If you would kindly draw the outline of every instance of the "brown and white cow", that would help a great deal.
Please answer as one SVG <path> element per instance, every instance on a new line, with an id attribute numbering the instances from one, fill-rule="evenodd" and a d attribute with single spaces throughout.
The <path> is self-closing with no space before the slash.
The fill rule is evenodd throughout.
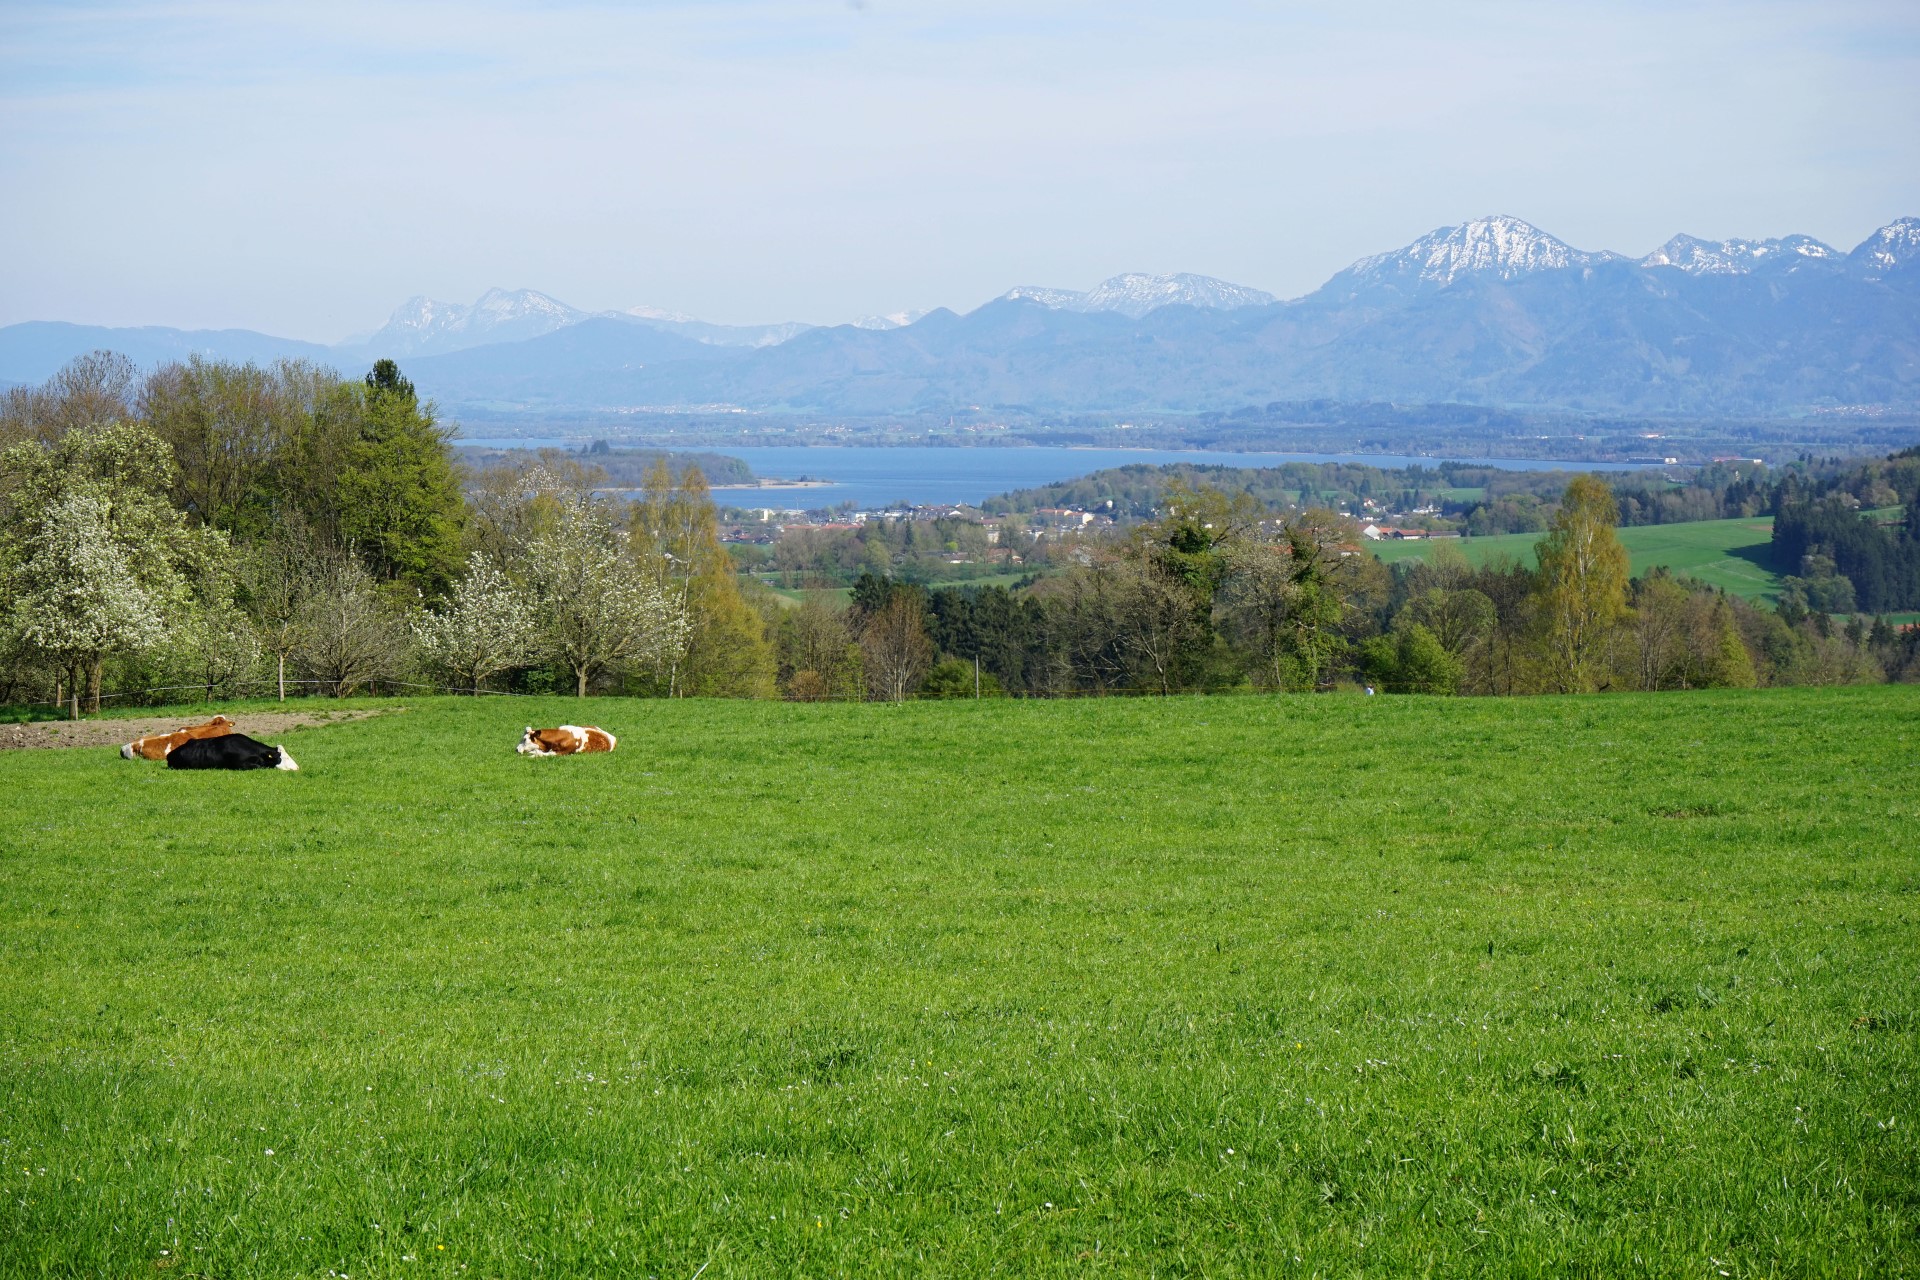
<path id="1" fill-rule="evenodd" d="M 224 736 L 234 732 L 234 723 L 223 715 L 216 715 L 207 722 L 190 726 L 168 733 L 151 735 L 137 739 L 122 746 L 121 754 L 124 759 L 164 760 L 175 748 L 188 741 Z"/>
<path id="2" fill-rule="evenodd" d="M 541 728 L 527 727 L 521 741 L 516 749 L 519 754 L 540 757 L 548 757 L 597 752 L 611 752 L 615 748 L 617 740 L 613 735 L 596 726 L 563 725 L 556 728 Z"/>

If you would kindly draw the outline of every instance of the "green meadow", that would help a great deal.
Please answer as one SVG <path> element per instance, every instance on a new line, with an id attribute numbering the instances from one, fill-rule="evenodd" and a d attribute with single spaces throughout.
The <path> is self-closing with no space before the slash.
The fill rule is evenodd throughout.
<path id="1" fill-rule="evenodd" d="M 104 749 L 0 752 L 0 1275 L 583 1276 L 1896 1276 L 1920 1274 L 1920 767 L 1920 687 L 1472 700 L 1325 696 L 827 705 L 601 700 L 429 700 L 377 719 L 285 735 L 300 773 L 178 774 Z M 511 751 L 521 726 L 580 717 L 620 734 L 614 755 L 529 761 Z"/>
<path id="2" fill-rule="evenodd" d="M 1658 565 L 1746 599 L 1771 602 L 1779 592 L 1779 576 L 1771 567 L 1772 516 L 1619 528 L 1616 535 L 1631 557 L 1632 572 L 1637 576 Z M 1478 565 L 1497 555 L 1510 557 L 1530 566 L 1535 565 L 1535 547 L 1543 534 L 1529 533 L 1444 540 L 1464 551 L 1471 562 Z M 1438 543 L 1425 540 L 1401 541 L 1387 540 L 1367 545 L 1385 562 L 1430 556 Z"/>

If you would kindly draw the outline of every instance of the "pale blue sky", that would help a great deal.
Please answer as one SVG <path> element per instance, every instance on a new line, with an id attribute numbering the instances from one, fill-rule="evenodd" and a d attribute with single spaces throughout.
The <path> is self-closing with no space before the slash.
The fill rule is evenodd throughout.
<path id="1" fill-rule="evenodd" d="M 219 0 L 6 0 L 0 27 L 0 324 L 31 318 L 249 328 L 326 341 L 375 326 L 409 294 L 467 302 L 489 285 L 538 288 L 582 307 L 658 306 L 721 321 L 840 320 L 907 307 L 972 307 L 1015 283 L 1083 288 L 1121 270 L 1204 272 L 1293 297 L 1357 258 L 1482 213 L 1518 214 L 1579 247 L 1642 254 L 1679 230 L 1713 238 L 1806 232 L 1847 248 L 1892 217 L 1920 213 L 1920 4 L 1857 0 L 1810 3 L 1137 3 L 1126 0 L 775 0 L 267 4 Z"/>

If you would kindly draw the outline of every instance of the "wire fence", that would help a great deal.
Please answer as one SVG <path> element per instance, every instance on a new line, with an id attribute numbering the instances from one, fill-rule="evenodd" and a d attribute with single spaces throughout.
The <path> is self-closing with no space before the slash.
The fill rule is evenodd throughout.
<path id="1" fill-rule="evenodd" d="M 929 694 L 916 691 L 900 699 L 853 690 L 795 696 L 784 692 L 769 698 L 739 700 L 803 703 L 887 703 L 957 701 L 1045 701 L 1102 698 L 1213 697 L 1269 696 L 1287 691 L 1244 687 L 1217 689 L 1162 689 L 1125 687 L 995 690 L 983 687 L 979 692 Z M 377 697 L 395 696 L 400 689 L 441 695 L 543 699 L 575 697 L 564 691 L 529 692 L 380 679 L 342 696 Z M 206 684 L 166 686 L 101 693 L 100 700 L 103 710 L 109 702 L 148 698 L 166 693 L 190 693 L 203 695 L 191 701 L 213 703 L 232 701 L 245 696 L 243 690 L 260 689 L 276 693 L 281 682 L 271 679 L 221 683 L 210 693 Z M 73 705 L 71 696 L 58 699 L 17 700 L 6 704 L 18 709 L 47 708 L 61 711 Z M 329 689 L 338 682 L 309 679 L 289 679 L 284 682 L 289 691 L 299 687 Z M 91 704 L 91 695 L 81 694 L 82 707 Z M 661 699 L 697 695 L 653 695 Z M 648 697 L 615 693 L 607 696 Z"/>
<path id="2" fill-rule="evenodd" d="M 158 694 L 190 692 L 205 695 L 201 700 L 211 702 L 230 701 L 243 696 L 242 690 L 257 689 L 277 692 L 282 684 L 290 690 L 302 686 L 321 688 L 333 688 L 339 682 L 311 679 L 287 679 L 267 678 L 259 680 L 224 681 L 212 686 L 202 683 L 100 693 L 99 700 L 102 705 L 115 700 L 148 698 Z M 413 682 L 388 679 L 366 681 L 366 694 L 353 696 L 386 696 L 380 690 L 412 689 L 461 696 L 519 697 L 532 698 L 552 696 L 545 694 Z M 74 699 L 70 695 L 55 699 L 18 700 L 8 704 L 20 708 L 50 707 L 56 709 L 69 707 Z M 79 700 L 84 704 L 92 704 L 92 695 L 83 693 Z"/>

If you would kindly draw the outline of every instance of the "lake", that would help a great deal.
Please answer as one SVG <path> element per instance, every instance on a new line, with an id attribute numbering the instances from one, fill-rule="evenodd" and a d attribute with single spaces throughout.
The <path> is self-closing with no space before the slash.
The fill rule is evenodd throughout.
<path id="1" fill-rule="evenodd" d="M 1221 451 L 1050 447 L 808 446 L 757 446 L 668 451 L 714 453 L 743 459 L 760 478 L 829 480 L 833 483 L 802 489 L 715 488 L 715 496 L 725 504 L 785 509 L 833 507 L 848 501 L 865 510 L 903 501 L 918 504 L 977 503 L 1000 493 L 1073 479 L 1095 471 L 1133 464 L 1195 463 L 1249 468 L 1272 467 L 1288 462 L 1347 462 L 1386 468 L 1437 465 L 1439 458 L 1393 455 L 1225 452 Z M 1644 465 L 1521 459 L 1456 459 L 1463 462 L 1512 470 L 1634 471 Z M 500 448 L 581 447 L 583 439 L 459 439 L 456 444 Z"/>

